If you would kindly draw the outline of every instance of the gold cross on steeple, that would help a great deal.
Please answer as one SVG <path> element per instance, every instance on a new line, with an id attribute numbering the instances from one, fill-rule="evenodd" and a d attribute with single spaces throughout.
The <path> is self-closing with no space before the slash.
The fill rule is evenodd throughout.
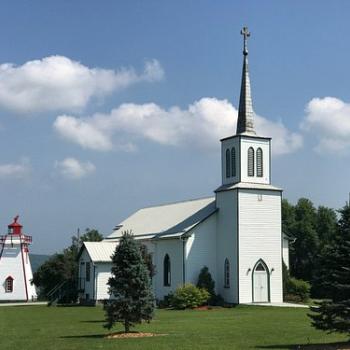
<path id="1" fill-rule="evenodd" d="M 247 38 L 250 37 L 250 33 L 248 29 L 248 27 L 243 27 L 243 28 L 240 33 L 241 33 L 242 36 L 243 34 L 244 44 L 243 54 L 246 55 L 248 54 L 247 42 Z"/>

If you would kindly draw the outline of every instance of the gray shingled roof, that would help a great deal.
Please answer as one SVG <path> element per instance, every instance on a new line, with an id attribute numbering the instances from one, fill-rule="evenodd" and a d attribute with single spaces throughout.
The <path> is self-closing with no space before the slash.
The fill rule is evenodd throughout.
<path id="1" fill-rule="evenodd" d="M 206 198 L 184 201 L 140 209 L 118 225 L 116 230 L 106 238 L 106 240 L 117 239 L 121 236 L 124 231 L 131 231 L 135 237 L 144 236 L 144 238 L 167 238 L 178 236 L 185 233 L 212 214 L 216 211 L 216 207 L 215 196 Z"/>

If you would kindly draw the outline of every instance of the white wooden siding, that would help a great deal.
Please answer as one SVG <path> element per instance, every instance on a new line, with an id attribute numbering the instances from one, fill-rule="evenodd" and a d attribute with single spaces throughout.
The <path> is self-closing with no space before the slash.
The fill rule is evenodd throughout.
<path id="1" fill-rule="evenodd" d="M 207 266 L 215 282 L 217 278 L 216 267 L 216 218 L 217 213 L 214 213 L 208 218 L 193 229 L 190 233 L 191 234 L 186 243 L 186 270 L 185 274 L 186 278 L 186 282 L 197 284 L 200 271 L 204 266 Z"/>
<path id="2" fill-rule="evenodd" d="M 86 249 L 84 249 L 79 259 L 79 277 L 83 279 L 84 281 L 84 290 L 81 294 L 82 298 L 86 300 L 86 295 L 89 294 L 89 298 L 92 299 L 96 299 L 95 288 L 95 284 L 94 267 L 90 257 L 87 252 Z M 90 264 L 90 281 L 86 281 L 86 263 L 89 262 Z"/>
<path id="3" fill-rule="evenodd" d="M 161 300 L 172 291 L 174 291 L 177 287 L 182 285 L 183 281 L 183 258 L 182 254 L 183 250 L 183 242 L 178 238 L 176 239 L 166 239 L 155 242 L 155 259 L 157 268 L 157 272 L 155 278 L 155 286 L 156 288 L 155 293 L 157 299 Z M 164 258 L 167 253 L 170 257 L 171 267 L 171 286 L 164 286 L 163 279 L 163 264 Z"/>
<path id="4" fill-rule="evenodd" d="M 282 236 L 281 231 L 281 192 L 254 190 L 239 190 L 239 285 L 239 303 L 249 303 L 253 301 L 252 290 L 252 270 L 260 258 L 266 263 L 270 274 L 270 302 L 282 302 L 282 261 L 281 240 Z"/>
<path id="5" fill-rule="evenodd" d="M 109 287 L 107 283 L 108 283 L 109 278 L 113 275 L 111 273 L 112 263 L 96 263 L 95 265 L 96 277 L 96 299 L 99 300 L 110 299 L 111 297 L 109 293 L 108 292 Z"/>
<path id="6" fill-rule="evenodd" d="M 282 248 L 283 252 L 283 260 L 289 270 L 289 240 L 285 238 L 284 238 L 282 242 L 283 242 Z"/>
<path id="7" fill-rule="evenodd" d="M 216 286 L 218 292 L 228 303 L 238 303 L 237 286 L 238 281 L 237 272 L 237 190 L 229 191 L 218 192 L 216 197 L 218 210 L 217 217 L 217 242 L 216 251 L 217 261 Z M 229 261 L 230 265 L 230 288 L 224 288 L 224 266 L 226 257 Z"/>

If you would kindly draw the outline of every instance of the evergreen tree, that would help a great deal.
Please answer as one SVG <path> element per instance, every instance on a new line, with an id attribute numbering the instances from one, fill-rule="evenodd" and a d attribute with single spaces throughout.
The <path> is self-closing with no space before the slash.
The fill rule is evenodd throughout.
<path id="1" fill-rule="evenodd" d="M 330 299 L 319 303 L 317 307 L 310 308 L 313 312 L 310 316 L 312 319 L 312 325 L 318 329 L 325 330 L 331 332 L 340 332 L 350 334 L 350 258 L 350 206 L 347 204 L 344 208 L 339 211 L 341 216 L 338 225 L 338 233 L 333 243 L 326 248 L 319 271 L 319 283 L 329 298 Z"/>
<path id="2" fill-rule="evenodd" d="M 152 292 L 148 269 L 142 258 L 140 247 L 129 232 L 124 232 L 112 258 L 112 277 L 108 280 L 109 292 L 113 298 L 105 305 L 106 315 L 106 328 L 111 329 L 116 322 L 122 322 L 126 333 L 130 331 L 130 327 L 145 320 L 149 322 L 153 318 L 154 306 L 154 297 Z"/>
<path id="3" fill-rule="evenodd" d="M 149 276 L 151 280 L 153 280 L 152 279 L 156 273 L 156 268 L 152 261 L 152 254 L 150 253 L 149 252 L 146 245 L 142 244 L 140 244 L 140 252 L 143 260 L 147 267 L 149 272 Z"/>
<path id="4" fill-rule="evenodd" d="M 215 283 L 211 275 L 207 266 L 204 266 L 201 270 L 199 275 L 198 278 L 197 287 L 205 289 L 209 293 L 211 297 L 214 297 L 215 295 Z"/>
<path id="5" fill-rule="evenodd" d="M 317 209 L 317 231 L 319 238 L 319 250 L 316 258 L 314 262 L 314 267 L 312 285 L 312 294 L 314 298 L 320 299 L 329 297 L 327 289 L 324 288 L 323 277 L 324 271 L 324 262 L 329 258 L 329 254 L 332 248 L 331 247 L 335 241 L 337 233 L 337 217 L 336 213 L 333 209 L 321 206 Z"/>

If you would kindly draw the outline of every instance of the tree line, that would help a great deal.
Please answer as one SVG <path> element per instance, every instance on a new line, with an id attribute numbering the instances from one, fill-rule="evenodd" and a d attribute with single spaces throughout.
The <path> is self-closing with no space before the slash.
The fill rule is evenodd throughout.
<path id="1" fill-rule="evenodd" d="M 65 248 L 62 252 L 56 253 L 40 266 L 37 271 L 33 274 L 33 278 L 32 282 L 37 286 L 39 294 L 38 297 L 43 300 L 50 298 L 50 293 L 54 291 L 56 287 L 62 284 L 60 299 L 60 301 L 66 303 L 75 302 L 78 297 L 78 290 L 77 286 L 78 276 L 78 263 L 77 261 L 79 250 L 84 241 L 101 241 L 104 237 L 95 229 L 91 229 L 87 228 L 82 236 L 76 235 L 72 236 L 72 242 L 69 247 Z"/>
<path id="2" fill-rule="evenodd" d="M 326 297 L 324 289 L 320 289 L 318 278 L 320 266 L 325 256 L 328 247 L 334 243 L 338 233 L 338 217 L 337 212 L 333 209 L 328 207 L 322 206 L 315 207 L 311 200 L 301 197 L 295 205 L 292 204 L 285 199 L 282 202 L 282 230 L 290 239 L 289 249 L 290 255 L 290 274 L 294 277 L 311 283 L 311 295 L 314 297 Z"/>
<path id="3" fill-rule="evenodd" d="M 290 251 L 290 274 L 298 279 L 302 279 L 311 283 L 311 295 L 322 300 L 312 307 L 309 315 L 315 328 L 329 332 L 337 332 L 350 334 L 350 211 L 350 206 L 348 202 L 342 209 L 336 210 L 322 206 L 316 208 L 311 201 L 305 198 L 300 198 L 296 205 L 292 205 L 285 199 L 282 204 L 282 218 L 283 232 L 291 238 Z"/>

